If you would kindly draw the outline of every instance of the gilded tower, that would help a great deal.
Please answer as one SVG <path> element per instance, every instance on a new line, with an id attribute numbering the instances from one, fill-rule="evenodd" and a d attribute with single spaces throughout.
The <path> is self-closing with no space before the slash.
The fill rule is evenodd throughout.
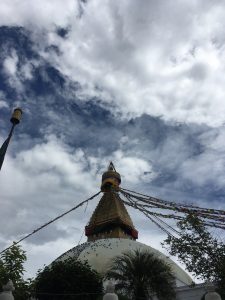
<path id="1" fill-rule="evenodd" d="M 124 204 L 120 198 L 118 193 L 121 180 L 120 174 L 116 170 L 112 162 L 111 162 L 109 166 L 107 171 L 102 175 L 102 183 L 101 188 L 103 195 L 96 208 L 88 224 L 85 228 L 85 233 L 89 241 L 94 241 L 99 239 L 110 238 L 122 238 L 136 240 L 138 237 L 138 233 L 134 226 L 132 221 L 126 209 Z"/>

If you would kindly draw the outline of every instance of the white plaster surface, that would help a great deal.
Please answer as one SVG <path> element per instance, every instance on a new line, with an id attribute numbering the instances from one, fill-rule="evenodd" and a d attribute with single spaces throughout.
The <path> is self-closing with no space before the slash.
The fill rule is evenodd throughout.
<path id="1" fill-rule="evenodd" d="M 88 242 L 73 248 L 68 251 L 58 258 L 60 260 L 64 260 L 69 257 L 73 257 L 83 262 L 87 261 L 91 267 L 103 275 L 107 271 L 114 257 L 120 255 L 124 252 L 137 249 L 146 250 L 154 254 L 158 257 L 167 262 L 171 267 L 173 272 L 176 279 L 176 285 L 181 286 L 190 285 L 192 282 L 192 280 L 188 274 L 174 262 L 159 251 L 151 247 L 133 240 L 125 239 L 111 238 L 113 239 L 104 239 L 98 240 L 94 242 Z"/>

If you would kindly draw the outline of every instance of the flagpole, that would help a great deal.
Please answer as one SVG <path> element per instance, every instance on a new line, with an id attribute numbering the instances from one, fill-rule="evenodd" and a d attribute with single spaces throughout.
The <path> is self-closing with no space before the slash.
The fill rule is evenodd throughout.
<path id="1" fill-rule="evenodd" d="M 8 137 L 3 144 L 0 149 L 0 170 L 1 170 L 4 160 L 5 155 L 6 153 L 11 139 L 16 125 L 18 125 L 20 122 L 22 114 L 22 110 L 19 108 L 15 108 L 13 112 L 12 116 L 10 120 L 12 124 L 11 130 L 10 131 Z"/>

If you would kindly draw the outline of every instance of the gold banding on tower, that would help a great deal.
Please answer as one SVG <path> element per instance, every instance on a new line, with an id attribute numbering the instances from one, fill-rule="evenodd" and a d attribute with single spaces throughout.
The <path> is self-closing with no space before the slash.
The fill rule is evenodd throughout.
<path id="1" fill-rule="evenodd" d="M 121 238 L 135 240 L 138 238 L 138 232 L 135 228 L 133 224 L 132 220 L 122 200 L 119 195 L 119 192 L 121 180 L 120 174 L 117 172 L 112 162 L 109 165 L 109 166 L 107 171 L 103 173 L 102 177 L 102 181 L 101 188 L 103 195 L 94 211 L 88 224 L 85 228 L 85 234 L 89 241 L 94 241 L 99 239 L 112 238 Z"/>
<path id="2" fill-rule="evenodd" d="M 101 190 L 104 192 L 106 192 L 112 189 L 112 188 L 117 191 L 119 190 L 119 186 L 121 182 L 121 177 L 119 173 L 117 172 L 112 162 L 110 162 L 109 166 L 107 171 L 103 173 L 102 178 Z"/>

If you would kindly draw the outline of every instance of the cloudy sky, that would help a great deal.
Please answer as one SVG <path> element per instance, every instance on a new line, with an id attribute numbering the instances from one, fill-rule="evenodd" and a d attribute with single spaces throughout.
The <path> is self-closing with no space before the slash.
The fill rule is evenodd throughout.
<path id="1" fill-rule="evenodd" d="M 6 138 L 10 128 L 9 118 L 14 107 L 20 106 L 24 112 L 21 124 L 17 127 L 0 175 L 0 249 L 4 248 L 27 233 L 97 192 L 100 188 L 101 176 L 111 159 L 122 176 L 122 186 L 131 189 L 168 200 L 224 209 L 225 173 L 225 2 L 217 0 L 156 0 L 129 1 L 93 0 L 35 0 L 0 0 L 0 143 Z M 23 243 L 23 248 L 27 251 L 28 261 L 26 266 L 29 276 L 33 276 L 38 269 L 78 243 L 86 240 L 82 232 L 98 201 L 94 200 L 88 206 L 67 216 Z M 166 236 L 136 211 L 129 211 L 139 232 L 139 240 L 160 249 L 160 244 Z"/>

